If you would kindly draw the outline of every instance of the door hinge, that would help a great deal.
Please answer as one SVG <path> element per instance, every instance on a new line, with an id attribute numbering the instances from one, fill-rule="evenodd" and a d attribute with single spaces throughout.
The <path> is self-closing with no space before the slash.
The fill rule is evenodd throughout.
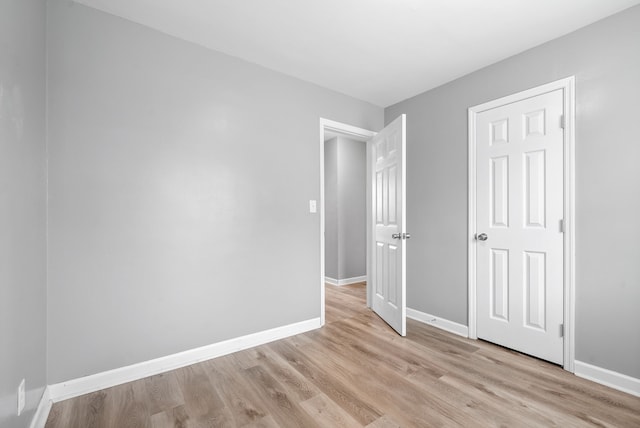
<path id="1" fill-rule="evenodd" d="M 560 333 L 560 337 L 564 337 L 564 324 L 560 324 L 560 329 L 559 327 Z"/>
<path id="2" fill-rule="evenodd" d="M 559 224 L 560 222 L 560 231 L 561 233 L 565 233 L 565 223 L 564 219 L 560 219 Z"/>
<path id="3" fill-rule="evenodd" d="M 561 115 L 560 118 L 560 125 L 561 129 L 565 129 L 565 115 Z"/>

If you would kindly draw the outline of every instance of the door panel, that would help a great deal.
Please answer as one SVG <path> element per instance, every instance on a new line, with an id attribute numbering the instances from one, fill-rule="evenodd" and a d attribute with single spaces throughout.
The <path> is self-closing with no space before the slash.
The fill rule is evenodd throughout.
<path id="1" fill-rule="evenodd" d="M 542 331 L 546 331 L 546 307 L 545 303 L 546 289 L 546 253 L 532 252 L 525 251 L 524 255 L 525 259 L 524 263 L 525 269 L 524 277 L 525 285 L 525 306 L 526 310 L 525 323 L 528 327 L 536 328 Z"/>
<path id="2" fill-rule="evenodd" d="M 505 156 L 495 158 L 491 159 L 491 180 L 490 189 L 491 193 L 492 223 L 492 227 L 508 227 L 509 204 L 508 181 L 508 162 L 509 158 Z"/>
<path id="3" fill-rule="evenodd" d="M 405 180 L 405 115 L 402 115 L 371 139 L 374 151 L 372 170 L 372 181 L 374 188 L 372 192 L 375 223 L 373 261 L 375 275 L 373 279 L 375 292 L 373 297 L 372 308 L 375 312 L 402 336 L 406 335 L 406 242 L 404 236 L 406 224 L 405 209 L 406 203 Z M 393 238 L 395 234 L 401 238 Z"/>
<path id="4" fill-rule="evenodd" d="M 491 249 L 491 254 L 492 258 L 491 265 L 491 301 L 492 305 L 491 316 L 498 320 L 509 321 L 509 280 L 508 269 L 509 251 L 501 249 Z"/>
<path id="5" fill-rule="evenodd" d="M 477 241 L 476 261 L 477 337 L 560 364 L 563 360 L 563 341 L 560 327 L 563 323 L 564 274 L 563 257 L 563 234 L 559 226 L 563 216 L 564 193 L 563 170 L 564 132 L 561 126 L 564 102 L 562 89 L 477 113 L 476 130 L 476 181 L 477 185 L 476 232 L 489 235 L 486 241 Z"/>
<path id="6" fill-rule="evenodd" d="M 525 201 L 526 227 L 534 227 L 545 228 L 546 201 L 545 194 L 545 151 L 525 152 L 525 182 L 526 180 L 524 200 Z"/>

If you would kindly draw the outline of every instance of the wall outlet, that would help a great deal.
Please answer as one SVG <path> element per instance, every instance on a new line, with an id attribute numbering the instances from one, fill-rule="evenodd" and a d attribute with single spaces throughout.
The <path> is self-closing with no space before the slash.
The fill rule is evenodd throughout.
<path id="1" fill-rule="evenodd" d="M 310 200 L 309 203 L 309 212 L 312 213 L 316 213 L 317 211 L 317 201 L 315 200 Z"/>
<path id="2" fill-rule="evenodd" d="M 26 402 L 25 389 L 25 379 L 22 379 L 22 380 L 18 388 L 17 399 L 17 414 L 19 417 L 25 407 Z"/>

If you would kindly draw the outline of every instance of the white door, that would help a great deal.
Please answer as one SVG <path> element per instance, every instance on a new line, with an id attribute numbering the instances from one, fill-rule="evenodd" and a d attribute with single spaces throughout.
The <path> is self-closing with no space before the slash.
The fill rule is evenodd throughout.
<path id="1" fill-rule="evenodd" d="M 564 198 L 563 165 L 564 135 L 563 124 L 563 91 L 561 89 L 477 113 L 476 123 L 476 166 L 477 176 L 476 231 L 477 337 L 559 364 L 563 363 L 563 210 Z"/>
<path id="2" fill-rule="evenodd" d="M 372 309 L 402 336 L 406 336 L 406 240 L 409 236 L 406 232 L 405 153 L 406 149 L 405 132 L 406 115 L 402 115 L 372 138 L 372 200 L 374 235 L 372 254 L 372 276 L 373 288 Z"/>

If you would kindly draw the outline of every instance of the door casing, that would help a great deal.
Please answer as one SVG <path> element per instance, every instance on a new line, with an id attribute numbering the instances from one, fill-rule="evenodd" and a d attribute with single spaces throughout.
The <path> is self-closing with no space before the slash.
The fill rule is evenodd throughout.
<path id="1" fill-rule="evenodd" d="M 572 76 L 475 106 L 468 109 L 468 244 L 468 314 L 469 338 L 477 340 L 476 321 L 476 221 L 476 116 L 481 112 L 560 89 L 563 89 L 564 109 L 564 241 L 563 253 L 564 275 L 564 338 L 563 366 L 566 371 L 574 372 L 575 350 L 575 190 L 575 77 Z"/>
<path id="2" fill-rule="evenodd" d="M 366 209 L 367 237 L 366 268 L 367 272 L 366 301 L 367 307 L 371 307 L 371 285 L 370 276 L 371 258 L 372 254 L 369 243 L 372 242 L 373 236 L 372 231 L 373 227 L 372 210 L 371 162 L 372 154 L 370 139 L 377 134 L 372 131 L 327 119 L 320 118 L 319 124 L 320 128 L 320 202 L 319 206 L 320 220 L 320 314 L 321 326 L 325 325 L 325 213 L 324 215 L 325 201 L 324 171 L 325 165 L 324 151 L 325 137 L 325 131 L 331 131 L 352 138 L 363 141 L 366 146 L 366 161 L 367 165 L 366 170 Z"/>

